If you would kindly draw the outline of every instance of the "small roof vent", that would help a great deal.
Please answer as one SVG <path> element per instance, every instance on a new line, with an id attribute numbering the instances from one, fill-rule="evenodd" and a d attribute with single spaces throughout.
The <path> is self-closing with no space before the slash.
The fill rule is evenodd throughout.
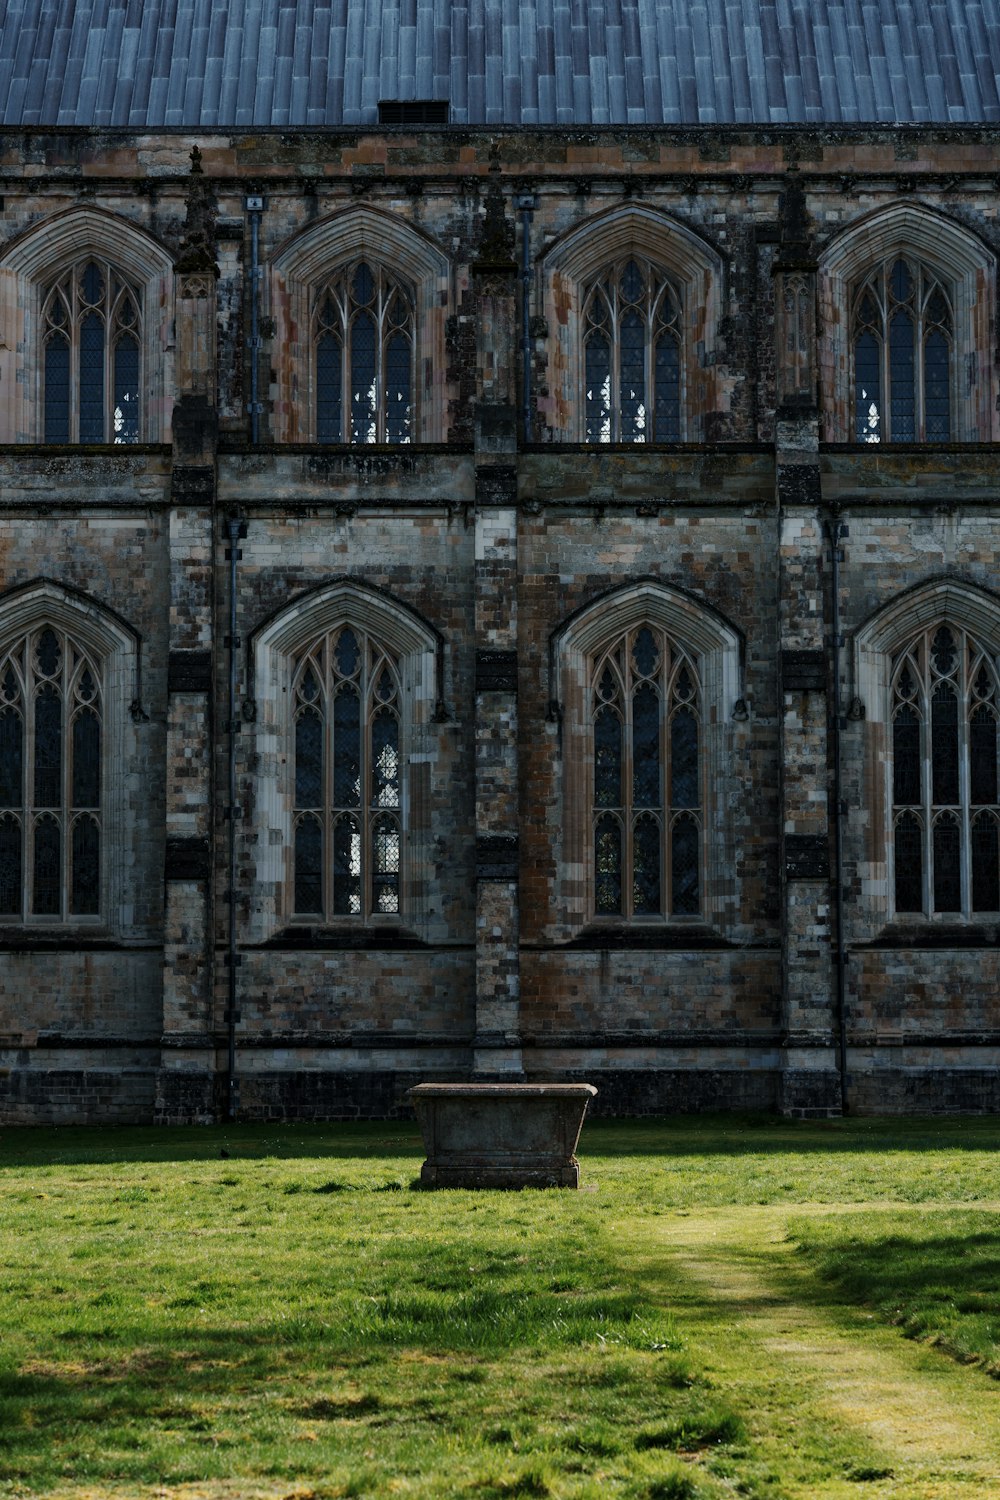
<path id="1" fill-rule="evenodd" d="M 380 100 L 378 104 L 379 124 L 395 125 L 400 124 L 424 124 L 428 125 L 445 124 L 449 123 L 449 104 L 447 100 L 423 99 L 425 100 Z"/>

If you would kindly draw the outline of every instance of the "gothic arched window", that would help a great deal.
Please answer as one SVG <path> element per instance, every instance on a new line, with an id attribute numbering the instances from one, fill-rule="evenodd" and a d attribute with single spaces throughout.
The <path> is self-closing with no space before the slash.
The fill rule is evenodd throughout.
<path id="1" fill-rule="evenodd" d="M 320 289 L 314 303 L 315 421 L 316 441 L 323 443 L 377 443 L 400 444 L 410 442 L 413 420 L 413 360 L 414 298 L 412 290 L 378 266 L 362 260 L 346 267 Z"/>
<path id="2" fill-rule="evenodd" d="M 703 801 L 700 744 L 701 702 L 698 665 L 695 658 L 661 629 L 645 623 L 616 637 L 592 658 L 593 803 L 592 807 L 595 913 L 598 917 L 689 917 L 701 914 Z"/>
<path id="3" fill-rule="evenodd" d="M 0 654 L 0 918 L 57 922 L 100 916 L 102 881 L 102 748 L 104 725 L 102 668 L 98 659 L 64 630 L 45 624 L 24 634 Z"/>
<path id="4" fill-rule="evenodd" d="M 998 770 L 1000 686 L 996 660 L 961 627 L 941 623 L 925 630 L 893 659 L 891 691 L 892 717 L 892 782 L 895 910 L 899 913 L 945 913 L 969 916 L 1000 911 L 1000 796 Z"/>
<path id="5" fill-rule="evenodd" d="M 855 398 L 855 437 L 861 442 L 949 441 L 952 435 L 951 403 L 953 315 L 949 292 L 939 277 L 919 260 L 900 256 L 883 263 L 856 288 L 853 301 L 852 334 Z"/>
<path id="6" fill-rule="evenodd" d="M 43 369 L 44 442 L 52 443 L 137 443 L 140 439 L 141 346 L 142 340 L 142 294 L 107 260 L 90 257 L 71 266 L 45 294 L 42 313 L 44 346 Z"/>
<path id="7" fill-rule="evenodd" d="M 677 290 L 654 262 L 632 255 L 606 269 L 586 288 L 583 301 L 583 341 L 586 442 L 675 442 L 681 440 L 681 302 Z"/>
<path id="8" fill-rule="evenodd" d="M 346 624 L 315 641 L 294 659 L 294 916 L 319 920 L 397 916 L 400 911 L 404 790 L 401 755 L 401 686 L 399 658 L 365 631 Z"/>

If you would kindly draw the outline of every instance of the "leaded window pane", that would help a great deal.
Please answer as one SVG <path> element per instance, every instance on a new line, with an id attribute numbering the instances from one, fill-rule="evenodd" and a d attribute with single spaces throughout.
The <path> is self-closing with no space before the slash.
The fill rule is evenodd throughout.
<path id="1" fill-rule="evenodd" d="M 23 750 L 24 728 L 20 712 L 12 705 L 0 710 L 0 808 L 20 808 L 23 804 Z"/>
<path id="2" fill-rule="evenodd" d="M 399 913 L 400 834 L 398 826 L 394 819 L 384 816 L 377 819 L 373 827 L 372 886 L 372 911 L 387 915 Z"/>
<path id="3" fill-rule="evenodd" d="M 323 727 L 320 714 L 315 708 L 307 707 L 299 715 L 296 721 L 295 748 L 295 808 L 302 810 L 320 808 L 323 803 Z"/>
<path id="4" fill-rule="evenodd" d="M 948 340 L 942 332 L 935 330 L 926 337 L 924 349 L 924 394 L 926 425 L 926 440 L 931 441 L 950 441 L 950 402 L 949 347 Z"/>
<path id="5" fill-rule="evenodd" d="M 971 833 L 972 902 L 973 912 L 995 912 L 1000 910 L 1000 822 L 992 815 L 982 814 L 973 821 Z"/>
<path id="6" fill-rule="evenodd" d="M 918 820 L 912 813 L 904 813 L 896 824 L 894 853 L 895 873 L 895 907 L 898 912 L 920 912 L 924 906 L 923 885 L 923 834 Z"/>
<path id="7" fill-rule="evenodd" d="M 119 339 L 115 347 L 113 428 L 112 441 L 116 443 L 136 443 L 139 439 L 139 348 L 137 340 L 129 333 Z"/>
<path id="8" fill-rule="evenodd" d="M 100 724 L 96 710 L 85 708 L 77 713 L 73 723 L 72 746 L 72 795 L 71 806 L 75 809 L 97 809 L 100 804 Z"/>
<path id="9" fill-rule="evenodd" d="M 970 796 L 972 805 L 976 806 L 997 804 L 998 798 L 997 749 L 997 721 L 992 711 L 981 703 L 972 713 L 969 730 L 970 770 Z"/>
<path id="10" fill-rule="evenodd" d="M 61 836 L 58 822 L 52 817 L 42 817 L 36 824 L 34 832 L 34 867 L 32 913 L 37 916 L 59 916 L 61 909 L 62 870 L 61 865 Z"/>
<path id="11" fill-rule="evenodd" d="M 321 915 L 323 907 L 322 890 L 323 845 L 322 828 L 319 818 L 311 815 L 305 815 L 296 823 L 294 846 L 294 903 L 296 913 L 302 915 Z"/>
<path id="12" fill-rule="evenodd" d="M 372 773 L 371 802 L 373 807 L 382 808 L 399 807 L 400 795 L 399 770 L 399 729 L 397 717 L 393 711 L 387 708 L 380 708 L 374 715 L 372 722 L 372 752 L 371 769 Z"/>
<path id="13" fill-rule="evenodd" d="M 858 441 L 879 442 L 946 441 L 950 436 L 952 314 L 946 289 L 927 265 L 898 258 L 878 266 L 855 292 L 852 343 L 854 358 L 854 431 Z"/>
<path id="14" fill-rule="evenodd" d="M 0 916 L 17 916 L 21 914 L 23 897 L 22 852 L 22 829 L 19 821 L 10 815 L 0 816 Z"/>
<path id="15" fill-rule="evenodd" d="M 334 806 L 341 808 L 359 806 L 361 802 L 361 708 L 359 694 L 353 686 L 343 685 L 337 690 L 334 702 L 333 742 L 334 746 L 334 785 L 333 794 Z"/>
<path id="16" fill-rule="evenodd" d="M 959 802 L 959 758 L 958 703 L 954 689 L 946 683 L 940 683 L 935 690 L 932 702 L 932 800 L 935 805 L 953 805 Z"/>
<path id="17" fill-rule="evenodd" d="M 583 291 L 583 409 L 585 438 L 589 442 L 676 442 L 682 437 L 681 394 L 681 301 L 660 268 L 641 257 L 633 256 L 603 270 Z"/>
<path id="18" fill-rule="evenodd" d="M 104 321 L 98 313 L 92 311 L 83 318 L 80 333 L 79 401 L 79 439 L 81 443 L 100 443 L 105 441 L 104 379 L 105 335 Z"/>
<path id="19" fill-rule="evenodd" d="M 47 340 L 45 351 L 44 442 L 49 443 L 68 443 L 70 439 L 70 346 L 68 338 L 55 332 Z"/>
<path id="20" fill-rule="evenodd" d="M 897 712 L 893 724 L 893 801 L 896 806 L 920 804 L 921 799 L 920 724 L 914 708 L 906 702 Z"/>
<path id="21" fill-rule="evenodd" d="M 620 915 L 622 911 L 622 848 L 621 827 L 616 818 L 608 815 L 598 818 L 595 828 L 595 866 L 596 910 L 599 915 Z"/>
<path id="22" fill-rule="evenodd" d="M 933 900 L 934 910 L 940 912 L 961 912 L 960 828 L 956 819 L 945 815 L 933 827 Z"/>
<path id="23" fill-rule="evenodd" d="M 661 908 L 661 831 L 659 821 L 648 815 L 643 815 L 636 820 L 633 831 L 633 910 L 636 915 L 659 915 Z"/>
<path id="24" fill-rule="evenodd" d="M 411 441 L 414 406 L 413 383 L 414 297 L 411 289 L 396 281 L 382 268 L 361 262 L 346 268 L 318 292 L 314 306 L 314 344 L 316 407 L 316 437 L 319 442 L 406 443 Z"/>
<path id="25" fill-rule="evenodd" d="M 355 817 L 344 816 L 337 819 L 334 829 L 333 870 L 333 898 L 335 915 L 361 915 L 361 876 L 361 836 L 359 823 Z"/>
<path id="26" fill-rule="evenodd" d="M 100 839 L 98 823 L 94 817 L 85 816 L 75 819 L 72 834 L 72 866 L 70 910 L 72 914 L 86 916 L 97 915 L 99 911 L 100 869 Z"/>
<path id="27" fill-rule="evenodd" d="M 694 916 L 700 911 L 699 871 L 699 831 L 694 818 L 684 815 L 675 821 L 672 832 L 672 863 L 673 909 L 676 914 Z"/>
<path id="28" fill-rule="evenodd" d="M 34 768 L 34 805 L 39 808 L 58 808 L 62 800 L 62 762 L 63 752 L 62 729 L 62 702 L 54 686 L 46 683 L 36 696 L 35 705 Z"/>
<path id="29" fill-rule="evenodd" d="M 855 343 L 856 421 L 856 439 L 860 442 L 877 442 L 881 440 L 881 401 L 880 348 L 875 335 L 866 331 L 858 336 Z"/>
<path id="30" fill-rule="evenodd" d="M 699 750 L 700 693 L 696 662 L 657 628 L 646 624 L 609 641 L 591 667 L 594 771 L 593 830 L 595 914 L 641 918 L 697 915 L 700 909 L 702 838 Z M 671 807 L 691 810 L 669 822 L 659 817 L 668 785 Z"/>

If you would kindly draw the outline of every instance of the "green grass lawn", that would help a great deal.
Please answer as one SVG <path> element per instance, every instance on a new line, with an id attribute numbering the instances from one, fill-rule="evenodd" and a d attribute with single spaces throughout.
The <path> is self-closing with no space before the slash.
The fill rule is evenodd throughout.
<path id="1" fill-rule="evenodd" d="M 997 1121 L 848 1121 L 801 1125 L 761 1118 L 692 1117 L 663 1122 L 589 1123 L 583 1131 L 581 1192 L 422 1192 L 414 1187 L 422 1155 L 416 1130 L 402 1124 L 166 1130 L 6 1130 L 0 1133 L 0 1495 L 246 1497 L 619 1497 L 951 1500 L 1000 1494 L 1000 1312 Z"/>

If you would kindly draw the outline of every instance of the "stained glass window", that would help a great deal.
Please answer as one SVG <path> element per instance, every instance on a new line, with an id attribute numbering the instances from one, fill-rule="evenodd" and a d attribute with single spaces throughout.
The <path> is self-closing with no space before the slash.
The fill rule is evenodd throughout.
<path id="1" fill-rule="evenodd" d="M 104 715 L 101 665 L 76 640 L 55 625 L 43 624 L 0 650 L 0 918 L 56 922 L 100 915 L 102 882 L 102 802 Z"/>
<path id="2" fill-rule="evenodd" d="M 585 290 L 583 300 L 583 362 L 585 433 L 587 442 L 676 442 L 682 440 L 681 401 L 681 298 L 662 270 L 641 256 L 632 256 L 604 270 Z"/>
<path id="3" fill-rule="evenodd" d="M 951 435 L 951 401 L 953 316 L 948 294 L 934 272 L 918 261 L 898 256 L 880 265 L 855 291 L 853 313 L 854 399 L 855 438 L 860 442 L 948 441 Z"/>
<path id="4" fill-rule="evenodd" d="M 312 643 L 296 660 L 294 671 L 294 916 L 322 920 L 398 915 L 401 908 L 403 778 L 401 752 L 402 713 L 399 659 L 364 630 L 345 624 Z"/>
<path id="5" fill-rule="evenodd" d="M 701 708 L 698 666 L 695 658 L 659 628 L 646 623 L 613 639 L 591 661 L 593 748 L 593 842 L 595 915 L 636 919 L 698 916 L 701 910 L 703 820 L 699 745 Z"/>
<path id="6" fill-rule="evenodd" d="M 363 260 L 344 268 L 335 279 L 321 288 L 315 300 L 313 341 L 315 365 L 315 410 L 316 440 L 325 443 L 407 443 L 412 442 L 414 302 L 413 292 L 381 268 Z"/>
<path id="7" fill-rule="evenodd" d="M 44 441 L 52 443 L 134 443 L 140 441 L 141 319 L 142 295 L 109 262 L 91 258 L 73 265 L 45 292 L 42 317 L 44 348 L 42 363 L 43 381 Z"/>
<path id="8" fill-rule="evenodd" d="M 894 902 L 897 913 L 947 913 L 966 917 L 999 911 L 997 883 L 1000 864 L 1000 806 L 998 802 L 998 719 L 1000 700 L 996 660 L 963 629 L 949 621 L 922 632 L 894 659 L 892 681 L 892 788 L 893 808 Z"/>

